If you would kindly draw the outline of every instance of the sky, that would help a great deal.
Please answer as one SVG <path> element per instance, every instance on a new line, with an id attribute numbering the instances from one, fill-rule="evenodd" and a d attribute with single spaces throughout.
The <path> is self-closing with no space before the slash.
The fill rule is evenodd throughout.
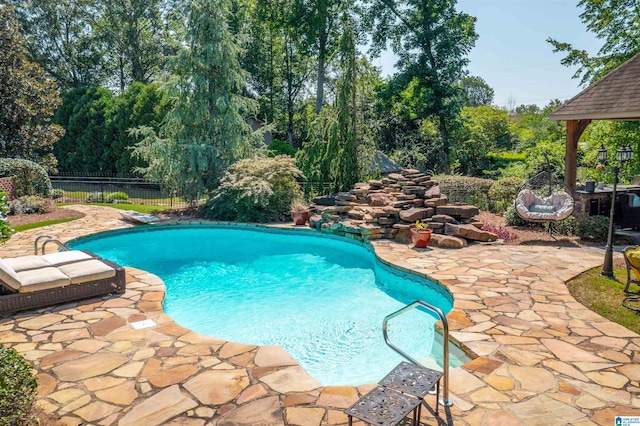
<path id="1" fill-rule="evenodd" d="M 477 41 L 469 56 L 470 62 L 468 70 L 471 75 L 483 78 L 495 91 L 494 104 L 506 108 L 512 100 L 515 105 L 528 104 L 547 105 L 551 99 L 568 100 L 585 88 L 580 86 L 580 79 L 571 79 L 577 67 L 566 67 L 559 64 L 565 53 L 553 53 L 553 46 L 545 41 L 550 37 L 561 42 L 566 42 L 593 55 L 597 53 L 603 43 L 592 35 L 578 17 L 583 11 L 577 6 L 578 0 L 458 0 L 458 9 L 477 18 L 476 25 Z M 392 74 L 394 61 L 392 52 L 386 52 L 373 63 L 381 67 L 384 75 Z"/>

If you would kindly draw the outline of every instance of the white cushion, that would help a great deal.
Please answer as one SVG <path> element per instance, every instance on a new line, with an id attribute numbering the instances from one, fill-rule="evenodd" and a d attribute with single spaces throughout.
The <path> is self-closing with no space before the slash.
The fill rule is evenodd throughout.
<path id="1" fill-rule="evenodd" d="M 47 267 L 33 270 L 24 271 L 17 273 L 18 276 L 22 285 L 19 292 L 22 293 L 26 293 L 65 286 L 70 284 L 70 279 L 56 268 L 52 267 Z"/>
<path id="2" fill-rule="evenodd" d="M 19 277 L 15 271 L 2 259 L 0 259 L 0 280 L 10 289 L 18 292 L 22 284 Z"/>
<path id="3" fill-rule="evenodd" d="M 90 281 L 94 281 L 113 277 L 117 274 L 114 269 L 97 259 L 91 259 L 93 260 L 88 260 L 76 262 L 60 266 L 57 268 L 64 274 L 69 277 L 72 284 L 78 284 Z"/>
<path id="4" fill-rule="evenodd" d="M 574 201 L 570 194 L 563 192 L 557 192 L 546 198 L 540 198 L 532 191 L 528 189 L 523 189 L 517 195 L 515 203 L 516 213 L 525 220 L 535 220 L 550 221 L 566 219 L 573 212 L 574 206 Z M 554 211 L 546 213 L 528 211 L 531 204 L 553 206 Z"/>
<path id="5" fill-rule="evenodd" d="M 40 256 L 43 260 L 49 263 L 49 266 L 58 266 L 67 263 L 75 262 L 85 260 L 93 259 L 93 257 L 86 253 L 82 251 L 76 250 L 72 250 L 68 251 L 63 251 L 44 255 Z"/>
<path id="6" fill-rule="evenodd" d="M 51 266 L 49 262 L 43 259 L 42 257 L 33 255 L 24 256 L 13 258 L 7 258 L 3 259 L 8 266 L 12 268 L 15 272 L 19 272 L 29 270 L 47 267 Z"/>

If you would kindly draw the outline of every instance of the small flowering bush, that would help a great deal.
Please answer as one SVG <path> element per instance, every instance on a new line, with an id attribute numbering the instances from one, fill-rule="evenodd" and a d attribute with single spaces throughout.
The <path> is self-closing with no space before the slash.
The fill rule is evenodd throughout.
<path id="1" fill-rule="evenodd" d="M 56 188 L 52 190 L 52 199 L 58 199 L 63 197 L 64 195 L 64 190 Z"/>
<path id="2" fill-rule="evenodd" d="M 42 214 L 51 212 L 54 206 L 53 201 L 48 198 L 44 198 L 37 196 L 23 196 L 12 200 L 9 204 L 9 215 L 28 214 Z"/>
<path id="3" fill-rule="evenodd" d="M 517 239 L 517 235 L 513 232 L 507 228 L 489 223 L 485 223 L 482 228 L 482 230 L 496 234 L 498 237 L 506 242 L 513 241 Z"/>

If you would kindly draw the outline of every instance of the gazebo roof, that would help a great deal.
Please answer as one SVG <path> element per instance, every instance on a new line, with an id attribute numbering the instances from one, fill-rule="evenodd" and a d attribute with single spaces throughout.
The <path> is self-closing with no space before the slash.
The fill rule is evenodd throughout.
<path id="1" fill-rule="evenodd" d="M 549 115 L 550 120 L 581 120 L 585 119 L 598 120 L 613 120 L 640 119 L 640 52 L 633 57 L 569 100 Z"/>

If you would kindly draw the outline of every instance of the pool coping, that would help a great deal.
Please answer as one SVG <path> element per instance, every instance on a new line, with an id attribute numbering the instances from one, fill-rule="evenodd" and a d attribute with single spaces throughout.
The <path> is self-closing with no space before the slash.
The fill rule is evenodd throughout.
<path id="1" fill-rule="evenodd" d="M 163 285 L 157 276 L 128 268 L 128 291 L 120 298 L 106 298 L 18 315 L 0 320 L 0 342 L 13 347 L 33 362 L 40 376 L 39 406 L 62 417 L 65 424 L 133 424 L 143 418 L 146 424 L 344 424 L 347 420 L 342 411 L 372 386 L 322 387 L 305 373 L 284 351 L 269 347 L 254 347 L 207 338 L 181 328 L 162 312 Z M 638 351 L 640 347 L 640 336 L 600 317 L 578 304 L 568 293 L 564 282 L 587 268 L 601 264 L 602 250 L 505 246 L 474 247 L 457 251 L 434 249 L 418 252 L 405 245 L 376 240 L 372 245 L 379 259 L 426 276 L 443 284 L 455 295 L 454 309 L 448 316 L 453 335 L 481 357 L 453 371 L 451 381 L 453 405 L 441 417 L 455 424 L 548 424 L 551 409 L 559 424 L 611 424 L 614 416 L 640 414 Z M 111 208 L 73 206 L 87 213 L 85 219 L 20 233 L 0 249 L 2 255 L 30 254 L 34 234 L 59 233 L 71 237 L 127 226 Z M 78 370 L 80 359 L 89 364 L 97 357 L 124 363 L 105 372 L 77 380 L 62 380 L 72 365 Z M 130 323 L 152 318 L 159 326 L 135 331 Z M 57 321 L 44 326 L 47 318 Z"/>

